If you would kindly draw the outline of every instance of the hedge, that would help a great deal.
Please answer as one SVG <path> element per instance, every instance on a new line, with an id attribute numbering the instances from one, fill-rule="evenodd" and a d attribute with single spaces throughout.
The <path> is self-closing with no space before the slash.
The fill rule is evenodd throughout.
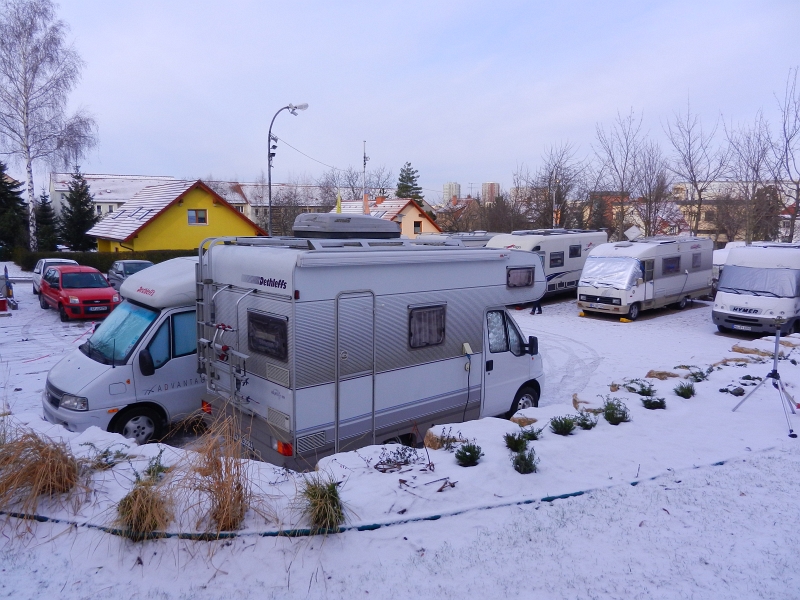
<path id="1" fill-rule="evenodd" d="M 154 263 L 159 263 L 173 258 L 187 256 L 197 256 L 197 250 L 164 250 L 132 252 L 31 252 L 17 247 L 13 253 L 13 260 L 23 271 L 32 271 L 39 260 L 46 258 L 67 258 L 75 260 L 81 265 L 94 267 L 105 274 L 114 262 L 127 259 L 148 260 Z"/>

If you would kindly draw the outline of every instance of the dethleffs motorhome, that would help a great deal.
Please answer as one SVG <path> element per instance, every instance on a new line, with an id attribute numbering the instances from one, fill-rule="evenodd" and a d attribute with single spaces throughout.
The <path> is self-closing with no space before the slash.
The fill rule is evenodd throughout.
<path id="1" fill-rule="evenodd" d="M 597 246 L 607 242 L 607 234 L 601 231 L 559 229 L 517 230 L 509 234 L 498 234 L 488 241 L 485 247 L 521 250 L 540 253 L 542 257 L 547 284 L 546 293 L 553 294 L 577 289 L 579 277 L 589 252 Z"/>
<path id="2" fill-rule="evenodd" d="M 756 245 L 731 248 L 721 273 L 712 314 L 713 321 L 720 331 L 736 330 L 758 332 L 774 332 L 776 318 L 782 318 L 781 332 L 798 331 L 800 325 L 800 245 L 760 242 Z"/>
<path id="3" fill-rule="evenodd" d="M 82 431 L 92 425 L 136 439 L 140 444 L 160 437 L 166 424 L 181 419 L 200 409 L 202 392 L 205 388 L 197 371 L 197 335 L 195 311 L 196 270 L 197 258 L 188 257 L 169 260 L 132 275 L 122 283 L 120 293 L 125 299 L 97 328 L 86 342 L 59 361 L 49 372 L 43 396 L 43 413 L 48 421 L 62 425 L 71 431 Z"/>
<path id="4" fill-rule="evenodd" d="M 544 375 L 536 337 L 525 339 L 504 306 L 534 301 L 543 295 L 545 283 L 539 255 L 498 249 L 414 245 L 411 240 L 340 240 L 244 238 L 220 238 L 204 242 L 198 286 L 199 363 L 207 384 L 204 409 L 212 415 L 232 414 L 238 417 L 242 444 L 260 458 L 278 464 L 308 469 L 323 455 L 393 439 L 411 440 L 413 431 L 423 432 L 434 424 L 502 414 L 537 405 Z"/>
<path id="5" fill-rule="evenodd" d="M 683 309 L 688 301 L 711 293 L 713 244 L 711 240 L 692 237 L 653 237 L 600 245 L 590 252 L 580 278 L 578 293 L 578 306 L 581 310 L 621 315 L 635 321 L 641 311 L 673 304 L 676 308 Z"/>

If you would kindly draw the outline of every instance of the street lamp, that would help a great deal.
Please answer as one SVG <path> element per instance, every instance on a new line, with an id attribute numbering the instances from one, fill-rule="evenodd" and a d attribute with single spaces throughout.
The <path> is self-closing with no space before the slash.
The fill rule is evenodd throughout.
<path id="1" fill-rule="evenodd" d="M 272 160 L 275 155 L 274 151 L 277 147 L 278 138 L 271 133 L 274 122 L 277 116 L 284 110 L 288 110 L 292 115 L 297 116 L 297 111 L 305 111 L 308 107 L 308 103 L 303 103 L 298 105 L 288 104 L 277 111 L 273 117 L 269 129 L 268 138 L 269 142 L 268 163 L 268 236 L 272 237 L 272 216 L 271 218 L 272 208 L 271 179 Z"/>

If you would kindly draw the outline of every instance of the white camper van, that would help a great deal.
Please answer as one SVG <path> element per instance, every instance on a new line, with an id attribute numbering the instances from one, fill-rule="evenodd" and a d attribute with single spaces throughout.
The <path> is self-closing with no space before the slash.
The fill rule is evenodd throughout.
<path id="1" fill-rule="evenodd" d="M 600 245 L 590 252 L 580 278 L 577 303 L 580 310 L 625 316 L 632 320 L 636 319 L 642 311 L 672 304 L 681 310 L 689 300 L 710 294 L 712 287 L 712 262 L 713 244 L 711 240 L 692 237 L 663 237 L 659 236 Z"/>
<path id="2" fill-rule="evenodd" d="M 764 243 L 757 245 L 731 248 L 721 274 L 712 314 L 713 321 L 721 332 L 736 330 L 752 332 L 774 332 L 776 316 L 785 319 L 781 332 L 800 331 L 800 246 L 792 244 Z"/>
<path id="3" fill-rule="evenodd" d="M 499 249 L 415 245 L 411 240 L 220 238 L 204 242 L 198 285 L 199 364 L 208 386 L 203 408 L 214 417 L 226 413 L 240 417 L 243 444 L 262 460 L 298 468 L 312 468 L 320 456 L 397 438 L 411 441 L 413 431 L 424 432 L 434 424 L 502 414 L 537 405 L 543 382 L 542 361 L 535 336 L 525 339 L 504 306 L 533 301 L 544 295 L 545 282 L 539 255 Z"/>
<path id="4" fill-rule="evenodd" d="M 577 289 L 579 277 L 587 256 L 592 249 L 607 242 L 607 233 L 602 231 L 563 229 L 516 230 L 510 234 L 498 234 L 485 245 L 489 248 L 502 248 L 541 253 L 547 282 L 546 294 L 553 294 Z"/>
<path id="5" fill-rule="evenodd" d="M 196 267 L 198 258 L 188 257 L 166 261 L 130 276 L 121 286 L 121 294 L 125 299 L 97 328 L 87 342 L 67 355 L 49 371 L 43 397 L 43 413 L 48 421 L 62 425 L 71 431 L 81 431 L 92 425 L 133 438 L 140 443 L 161 437 L 166 425 L 199 410 L 204 386 L 197 371 L 197 333 L 195 311 Z"/>

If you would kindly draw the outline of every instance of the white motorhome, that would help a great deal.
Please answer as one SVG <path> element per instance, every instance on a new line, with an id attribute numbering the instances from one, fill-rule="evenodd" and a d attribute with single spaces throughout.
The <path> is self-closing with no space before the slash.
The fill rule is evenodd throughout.
<path id="1" fill-rule="evenodd" d="M 195 310 L 196 270 L 197 258 L 188 257 L 169 260 L 130 276 L 121 286 L 121 294 L 125 299 L 97 328 L 86 342 L 59 361 L 49 372 L 42 400 L 44 416 L 50 422 L 60 424 L 72 431 L 82 431 L 93 425 L 143 443 L 161 437 L 167 424 L 199 411 L 204 385 L 197 371 L 197 332 Z"/>
<path id="2" fill-rule="evenodd" d="M 198 280 L 199 365 L 208 386 L 203 405 L 211 420 L 221 413 L 239 417 L 242 444 L 263 460 L 297 468 L 312 468 L 320 456 L 397 438 L 410 442 L 415 431 L 424 433 L 433 424 L 504 414 L 537 405 L 543 382 L 542 362 L 536 337 L 524 338 L 505 306 L 538 300 L 546 288 L 539 255 L 499 249 L 415 245 L 411 240 L 221 238 L 204 241 Z"/>
<path id="3" fill-rule="evenodd" d="M 775 318 L 781 317 L 785 321 L 781 328 L 783 333 L 800 329 L 800 246 L 793 244 L 766 243 L 762 242 L 757 245 L 731 248 L 721 273 L 711 319 L 721 332 L 736 330 L 752 332 L 775 332 Z"/>
<path id="4" fill-rule="evenodd" d="M 603 231 L 564 229 L 516 230 L 510 234 L 498 234 L 485 245 L 489 248 L 502 248 L 541 253 L 547 282 L 546 294 L 553 294 L 577 289 L 579 278 L 588 254 L 592 249 L 607 242 L 607 234 Z"/>
<path id="5" fill-rule="evenodd" d="M 670 237 L 658 236 L 600 245 L 590 252 L 580 278 L 577 303 L 580 310 L 619 315 L 635 321 L 641 311 L 671 305 L 679 309 L 684 308 L 689 300 L 709 295 L 712 288 L 712 264 L 713 242 L 708 239 L 684 236 Z"/>

